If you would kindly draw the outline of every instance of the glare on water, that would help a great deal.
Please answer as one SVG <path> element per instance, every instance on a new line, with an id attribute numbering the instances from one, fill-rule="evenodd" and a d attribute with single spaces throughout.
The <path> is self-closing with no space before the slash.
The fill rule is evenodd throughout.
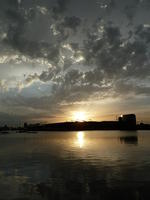
<path id="1" fill-rule="evenodd" d="M 85 137 L 84 132 L 80 132 L 82 131 L 78 132 L 77 133 L 77 142 L 80 148 L 82 148 L 84 145 L 84 135 Z"/>

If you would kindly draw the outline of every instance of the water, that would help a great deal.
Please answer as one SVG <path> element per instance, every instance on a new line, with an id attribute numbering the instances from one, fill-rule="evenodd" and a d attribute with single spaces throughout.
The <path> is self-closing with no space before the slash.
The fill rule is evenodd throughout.
<path id="1" fill-rule="evenodd" d="M 150 199 L 150 131 L 125 132 L 115 131 L 86 131 L 82 132 L 57 132 L 30 134 L 29 133 L 21 134 L 14 133 L 6 135 L 0 135 L 0 200 L 12 199 L 15 200 L 27 200 L 31 199 L 35 200 L 50 199 L 72 199 L 76 200 L 79 199 L 116 199 L 137 200 Z"/>

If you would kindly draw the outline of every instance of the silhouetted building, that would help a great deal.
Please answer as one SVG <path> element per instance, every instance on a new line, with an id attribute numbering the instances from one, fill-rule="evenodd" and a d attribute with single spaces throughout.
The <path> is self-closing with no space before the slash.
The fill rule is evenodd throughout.
<path id="1" fill-rule="evenodd" d="M 127 129 L 125 130 L 132 129 L 130 130 L 136 129 L 136 115 L 134 114 L 125 114 L 127 115 L 123 115 L 118 118 L 120 129 Z"/>
<path id="2" fill-rule="evenodd" d="M 27 129 L 28 127 L 28 125 L 25 121 L 24 125 L 24 129 Z"/>

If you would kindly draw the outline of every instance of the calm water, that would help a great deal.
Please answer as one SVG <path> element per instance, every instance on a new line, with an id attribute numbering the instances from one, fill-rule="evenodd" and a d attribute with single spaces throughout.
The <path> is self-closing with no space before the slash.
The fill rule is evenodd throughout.
<path id="1" fill-rule="evenodd" d="M 124 199 L 128 200 L 133 199 L 139 200 L 150 199 L 150 131 L 125 132 L 115 131 L 87 131 L 83 132 L 63 132 L 28 134 L 18 134 L 14 133 L 6 135 L 0 135 L 0 200 L 10 199 L 13 200 L 20 199 L 24 200 L 35 199 L 33 200 L 46 199 L 72 199 L 76 200 L 81 199 Z"/>

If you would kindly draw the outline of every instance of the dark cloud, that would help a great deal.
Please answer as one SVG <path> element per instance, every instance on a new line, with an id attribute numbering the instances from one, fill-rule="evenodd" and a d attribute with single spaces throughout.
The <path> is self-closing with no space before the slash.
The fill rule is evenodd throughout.
<path id="1" fill-rule="evenodd" d="M 82 48 L 85 58 L 85 64 L 94 67 L 87 71 L 81 71 L 76 69 L 72 69 L 68 71 L 61 75 L 61 69 L 57 67 L 51 68 L 47 71 L 43 71 L 38 77 L 40 81 L 46 82 L 48 81 L 52 81 L 56 84 L 53 85 L 52 94 L 47 97 L 51 103 L 58 104 L 65 101 L 66 103 L 81 101 L 86 99 L 87 100 L 96 95 L 99 99 L 103 99 L 105 97 L 115 96 L 132 95 L 130 94 L 139 95 L 149 95 L 148 89 L 150 88 L 145 85 L 140 85 L 140 80 L 145 79 L 149 77 L 149 70 L 148 49 L 146 39 L 145 41 L 143 36 L 142 40 L 136 39 L 139 37 L 137 32 L 134 33 L 134 40 L 130 41 L 129 37 L 123 38 L 119 28 L 112 24 L 98 24 L 95 30 L 88 33 L 87 39 L 84 44 L 84 48 Z M 78 50 L 79 46 L 73 44 L 74 50 Z M 37 77 L 32 76 L 33 79 Z"/>
<path id="2" fill-rule="evenodd" d="M 23 13 L 22 10 L 7 10 L 6 14 L 7 14 L 8 19 L 10 19 L 10 21 L 8 27 L 7 36 L 4 40 L 5 43 L 10 46 L 15 50 L 16 50 L 25 55 L 28 55 L 32 57 L 33 58 L 45 58 L 45 57 L 49 59 L 53 58 L 54 61 L 57 56 L 58 59 L 59 50 L 56 43 L 55 47 L 51 45 L 46 42 L 42 41 L 31 41 L 27 38 L 26 38 L 24 34 L 27 23 L 29 23 L 32 19 L 30 12 L 32 12 L 32 10 L 30 10 L 29 9 L 29 13 L 25 14 L 28 10 L 25 10 Z M 47 54 L 44 53 L 46 52 Z"/>
<path id="3" fill-rule="evenodd" d="M 71 1 L 69 0 L 57 0 L 57 2 L 56 6 L 54 6 L 52 10 L 53 12 L 54 17 L 57 18 L 61 16 L 59 15 L 61 15 L 66 11 L 68 3 Z"/>
<path id="4" fill-rule="evenodd" d="M 145 5 L 149 4 L 147 0 L 118 1 L 114 0 L 102 1 L 86 1 L 88 5 L 95 9 L 95 13 L 88 13 L 72 8 L 73 2 L 69 0 L 50 1 L 46 0 L 30 1 L 7 0 L 0 2 L 0 32 L 1 62 L 12 56 L 13 63 L 9 60 L 8 64 L 16 64 L 29 65 L 28 59 L 34 61 L 35 69 L 33 73 L 22 72 L 22 77 L 18 77 L 16 72 L 16 82 L 13 87 L 8 86 L 8 80 L 0 80 L 0 87 L 1 93 L 8 93 L 8 96 L 3 94 L 1 98 L 0 105 L 17 108 L 21 107 L 22 110 L 26 108 L 36 110 L 38 109 L 43 110 L 45 115 L 47 110 L 51 112 L 54 116 L 59 112 L 62 102 L 66 104 L 94 100 L 99 100 L 107 98 L 113 98 L 134 95 L 149 97 L 149 90 L 150 62 L 149 58 L 150 54 L 150 27 L 146 12 Z M 42 93 L 38 96 L 31 95 L 33 92 L 33 87 L 37 87 L 38 92 L 40 87 L 49 87 L 46 93 Z M 47 66 L 39 71 L 37 69 L 36 63 Z M 79 7 L 84 8 L 85 0 L 78 1 Z M 30 96 L 25 96 L 24 89 L 30 90 Z M 40 110 L 38 115 L 43 115 Z M 33 85 L 36 81 L 38 86 Z M 14 89 L 15 96 L 12 95 Z M 83 20 L 83 12 L 85 16 Z M 17 84 L 20 89 L 18 91 Z"/>
<path id="5" fill-rule="evenodd" d="M 119 78 L 120 76 L 135 77 L 145 76 L 146 78 L 149 74 L 149 60 L 148 55 L 149 55 L 147 42 L 148 42 L 147 38 L 148 34 L 142 34 L 142 36 L 140 40 L 139 37 L 139 32 L 136 31 L 134 36 L 134 40 L 130 41 L 127 36 L 127 38 L 123 38 L 118 27 L 108 26 L 107 24 L 105 25 L 100 25 L 102 30 L 101 32 L 95 32 L 94 30 L 94 34 L 88 34 L 88 39 L 85 44 L 85 54 L 86 60 L 88 64 L 95 64 L 100 71 L 103 71 L 104 74 L 109 77 L 117 76 Z M 98 26 L 97 29 L 98 31 Z"/>
<path id="6" fill-rule="evenodd" d="M 137 84 L 131 82 L 127 82 L 124 80 L 125 81 L 121 80 L 118 80 L 115 84 L 114 88 L 115 87 L 116 94 L 120 96 L 128 96 L 133 95 L 131 96 L 140 95 L 149 96 L 150 94 L 150 87 L 148 86 L 139 86 L 137 82 Z"/>
<path id="7" fill-rule="evenodd" d="M 75 31 L 76 31 L 77 27 L 81 24 L 81 19 L 75 16 L 71 16 L 73 17 L 65 17 L 64 22 L 62 24 L 63 26 L 71 29 Z"/>
<path id="8" fill-rule="evenodd" d="M 136 28 L 135 32 L 137 39 L 141 41 L 141 40 L 147 44 L 148 43 L 150 43 L 150 25 L 144 24 L 145 25 L 142 24 L 140 25 Z"/>
<path id="9" fill-rule="evenodd" d="M 35 9 L 39 6 L 33 7 L 20 7 L 17 0 L 10 3 L 9 0 L 6 5 L 8 4 L 9 5 L 4 12 L 5 16 L 5 20 L 7 21 L 6 28 L 6 35 L 3 40 L 3 43 L 7 45 L 16 51 L 26 56 L 30 56 L 32 58 L 41 58 L 46 59 L 50 62 L 58 64 L 59 60 L 59 52 L 61 45 L 61 43 L 65 41 L 70 35 L 77 31 L 77 27 L 79 26 L 81 22 L 80 18 L 73 16 L 69 17 L 61 15 L 61 20 L 59 19 L 54 19 L 54 24 L 52 24 L 55 30 L 54 31 L 58 33 L 57 36 L 51 34 L 50 36 L 50 40 L 46 41 L 42 38 L 39 40 L 34 41 L 29 39 L 28 35 L 29 35 L 28 31 L 28 26 L 30 23 L 34 23 L 34 21 L 36 17 L 37 9 Z M 57 13 L 58 11 L 60 15 L 64 10 L 65 12 L 66 5 L 68 1 L 59 0 L 56 7 L 54 8 L 57 8 Z M 40 25 L 39 23 L 39 27 L 40 29 Z M 27 35 L 24 33 L 28 33 Z M 51 16 L 46 16 L 49 17 Z"/>

